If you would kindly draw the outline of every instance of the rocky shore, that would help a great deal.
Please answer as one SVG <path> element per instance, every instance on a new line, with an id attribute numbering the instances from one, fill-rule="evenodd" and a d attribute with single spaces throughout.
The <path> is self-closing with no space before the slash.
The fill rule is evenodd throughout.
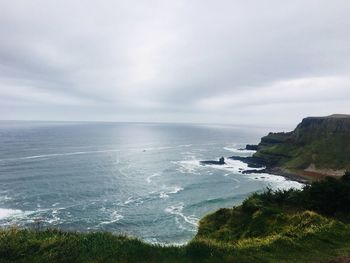
<path id="1" fill-rule="evenodd" d="M 277 175 L 282 176 L 290 180 L 296 181 L 304 184 L 308 184 L 310 181 L 310 179 L 299 174 L 284 170 L 282 168 L 276 167 L 272 167 L 266 166 L 266 163 L 261 159 L 257 158 L 253 156 L 250 157 L 232 156 L 229 159 L 241 161 L 247 164 L 250 169 L 245 170 L 241 170 L 242 174 L 261 174 L 265 173 Z"/>
<path id="2" fill-rule="evenodd" d="M 282 176 L 289 179 L 303 183 L 322 180 L 326 177 L 340 178 L 346 170 L 350 170 L 350 115 L 339 114 L 335 114 L 324 117 L 307 117 L 302 120 L 293 131 L 285 132 L 270 133 L 262 138 L 259 144 L 247 144 L 245 148 L 238 150 L 247 151 L 256 151 L 253 155 L 248 157 L 236 156 L 227 157 L 228 159 L 241 161 L 247 164 L 249 169 L 239 171 L 243 174 L 259 174 L 268 173 Z M 201 161 L 201 165 L 222 165 L 226 164 L 223 156 L 219 161 Z"/>

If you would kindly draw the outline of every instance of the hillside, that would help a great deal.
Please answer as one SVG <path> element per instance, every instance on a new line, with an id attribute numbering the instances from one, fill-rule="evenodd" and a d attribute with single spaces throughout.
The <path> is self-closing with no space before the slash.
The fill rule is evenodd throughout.
<path id="1" fill-rule="evenodd" d="M 263 137 L 257 147 L 257 151 L 253 156 L 257 162 L 264 164 L 269 168 L 279 168 L 283 170 L 295 172 L 306 176 L 321 175 L 326 175 L 341 176 L 345 170 L 350 168 L 350 115 L 342 115 L 338 114 L 325 117 L 312 117 L 304 118 L 294 131 L 285 133 L 269 133 L 267 136 Z"/>
<path id="2" fill-rule="evenodd" d="M 319 262 L 338 254 L 350 255 L 350 207 L 348 203 L 350 199 L 350 173 L 339 180 L 328 178 L 320 182 L 315 182 L 301 190 L 274 191 L 269 190 L 263 193 L 255 193 L 244 201 L 242 205 L 231 209 L 222 209 L 202 219 L 195 241 L 211 244 L 216 244 L 226 248 L 231 247 L 237 262 Z"/>
<path id="3" fill-rule="evenodd" d="M 329 260 L 340 259 L 332 262 L 347 262 L 350 257 L 350 190 L 350 174 L 346 174 L 340 181 L 332 178 L 307 186 L 302 190 L 274 191 L 268 190 L 263 193 L 255 193 L 244 201 L 242 205 L 231 209 L 221 209 L 216 212 L 205 217 L 200 222 L 198 232 L 194 239 L 184 246 L 164 246 L 147 244 L 137 239 L 100 232 L 90 233 L 66 232 L 58 230 L 10 229 L 0 230 L 0 262 L 37 262 L 41 263 L 70 262 L 88 263 L 131 262 L 200 262 L 275 263 L 279 262 L 302 263 L 331 262 Z"/>

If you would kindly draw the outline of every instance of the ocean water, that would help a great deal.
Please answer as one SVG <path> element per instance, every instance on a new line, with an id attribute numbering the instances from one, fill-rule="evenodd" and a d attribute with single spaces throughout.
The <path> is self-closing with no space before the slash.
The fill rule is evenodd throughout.
<path id="1" fill-rule="evenodd" d="M 239 204 L 252 193 L 267 188 L 300 188 L 301 184 L 291 181 L 279 176 L 264 174 L 242 175 L 239 170 L 246 167 L 243 162 L 226 160 L 227 164 L 223 166 L 201 166 L 199 160 L 211 160 L 234 155 L 249 156 L 254 152 L 238 150 L 248 143 L 257 143 L 270 129 L 219 125 L 162 124 L 142 123 L 75 123 L 53 122 L 25 122 L 3 121 L 0 124 L 0 226 L 5 227 L 15 225 L 25 227 L 33 227 L 39 222 L 42 227 L 51 227 L 82 231 L 108 231 L 136 236 L 148 242 L 167 244 L 181 244 L 190 240 L 196 233 L 198 220 L 205 215 L 222 207 L 231 207 Z"/>

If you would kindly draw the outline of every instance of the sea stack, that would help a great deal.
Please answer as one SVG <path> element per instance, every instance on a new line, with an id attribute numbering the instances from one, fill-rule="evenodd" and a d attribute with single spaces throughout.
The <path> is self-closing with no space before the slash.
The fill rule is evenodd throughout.
<path id="1" fill-rule="evenodd" d="M 211 160 L 207 161 L 200 161 L 200 164 L 205 165 L 223 165 L 227 163 L 225 163 L 225 159 L 226 158 L 222 157 L 218 160 L 220 161 Z"/>

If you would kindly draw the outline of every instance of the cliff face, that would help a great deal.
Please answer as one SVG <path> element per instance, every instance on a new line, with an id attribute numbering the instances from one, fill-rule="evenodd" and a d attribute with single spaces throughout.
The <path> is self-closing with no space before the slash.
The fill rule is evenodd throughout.
<path id="1" fill-rule="evenodd" d="M 286 133 L 270 133 L 266 136 L 262 138 L 258 146 L 258 150 L 254 157 L 263 163 L 268 167 L 279 167 L 287 169 L 294 169 L 315 172 L 319 171 L 331 174 L 337 170 L 341 173 L 346 169 L 350 169 L 350 115 L 333 115 L 325 117 L 310 117 L 303 119 L 301 123 L 296 127 L 294 131 Z"/>
<path id="2" fill-rule="evenodd" d="M 350 135 L 350 115 L 333 115 L 325 117 L 310 117 L 303 119 L 301 123 L 297 126 L 293 133 L 293 137 L 294 141 L 300 144 L 307 143 L 314 139 L 320 139 L 337 136 L 343 134 Z"/>

